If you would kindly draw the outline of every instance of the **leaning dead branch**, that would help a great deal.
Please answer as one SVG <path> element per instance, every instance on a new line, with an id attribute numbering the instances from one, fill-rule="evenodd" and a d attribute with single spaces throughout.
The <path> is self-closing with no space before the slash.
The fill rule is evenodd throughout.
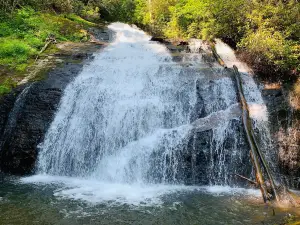
<path id="1" fill-rule="evenodd" d="M 48 35 L 50 36 L 46 39 L 46 43 L 45 44 L 36 57 L 35 61 L 37 61 L 38 57 L 46 50 L 51 43 L 56 43 L 56 40 L 54 35 Z"/>
<path id="2" fill-rule="evenodd" d="M 232 174 L 234 175 L 249 182 L 249 183 L 254 185 L 257 186 L 258 185 L 257 182 L 254 181 L 246 177 L 239 174 Z"/>
<path id="3" fill-rule="evenodd" d="M 269 200 L 274 200 L 279 201 L 276 189 L 274 180 L 272 176 L 269 168 L 257 143 L 253 130 L 252 123 L 251 119 L 249 115 L 249 109 L 246 100 L 244 96 L 242 84 L 238 69 L 235 65 L 233 68 L 237 86 L 239 97 L 243 111 L 242 116 L 244 127 L 248 141 L 250 146 L 252 159 L 255 168 L 256 174 L 257 182 L 261 190 L 263 197 L 265 203 Z M 268 193 L 267 187 L 264 179 L 262 171 L 261 164 L 263 165 L 263 168 L 267 175 L 269 181 L 271 185 L 270 186 L 271 193 Z"/>

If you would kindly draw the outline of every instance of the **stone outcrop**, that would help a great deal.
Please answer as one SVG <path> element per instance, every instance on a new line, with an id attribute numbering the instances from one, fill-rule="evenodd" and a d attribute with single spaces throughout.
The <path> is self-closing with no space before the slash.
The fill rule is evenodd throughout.
<path id="1" fill-rule="evenodd" d="M 268 85 L 261 91 L 267 106 L 269 114 L 270 127 L 271 133 L 273 137 L 274 143 L 274 147 L 278 150 L 278 155 L 279 167 L 282 179 L 289 187 L 296 188 L 300 189 L 300 111 L 291 104 L 292 99 L 290 97 L 291 91 L 285 87 L 281 85 Z"/>
<path id="2" fill-rule="evenodd" d="M 113 38 L 113 34 L 106 29 L 95 28 L 89 31 L 100 43 L 74 43 L 68 42 L 57 44 L 58 52 L 48 55 L 43 59 L 41 59 L 43 68 L 33 68 L 34 73 L 30 73 L 27 77 L 24 78 L 26 84 L 21 85 L 9 94 L 4 96 L 0 96 L 0 172 L 21 175 L 30 174 L 34 172 L 36 162 L 38 153 L 38 144 L 42 142 L 45 135 L 54 116 L 65 88 L 80 72 L 85 64 L 93 58 L 93 52 L 102 48 Z M 33 82 L 27 80 L 37 80 L 36 77 L 40 80 Z M 42 70 L 49 68 L 46 73 Z M 38 71 L 46 76 L 41 76 Z M 41 65 L 37 62 L 37 66 Z"/>
<path id="3" fill-rule="evenodd" d="M 0 135 L 0 165 L 1 171 L 21 175 L 31 173 L 33 172 L 38 152 L 38 145 L 42 140 L 53 118 L 60 101 L 64 89 L 69 82 L 81 71 L 83 64 L 81 63 L 66 63 L 61 67 L 53 70 L 49 72 L 46 79 L 32 83 L 29 83 L 18 89 L 6 96 L 3 96 L 0 101 L 0 122 L 1 126 Z M 87 55 L 83 55 L 82 57 L 87 57 Z"/>

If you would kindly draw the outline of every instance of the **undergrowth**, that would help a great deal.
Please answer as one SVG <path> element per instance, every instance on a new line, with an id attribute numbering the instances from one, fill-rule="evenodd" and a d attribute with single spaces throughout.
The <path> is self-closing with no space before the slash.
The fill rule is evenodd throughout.
<path id="1" fill-rule="evenodd" d="M 33 9 L 28 7 L 24 7 L 15 11 L 10 15 L 0 15 L 0 92 L 0 96 L 10 92 L 15 85 L 16 76 L 20 76 L 25 73 L 27 68 L 33 63 L 36 57 L 45 44 L 48 37 L 50 36 L 55 37 L 56 41 L 60 42 L 62 41 L 83 42 L 89 39 L 87 28 L 89 27 L 98 26 L 96 24 L 88 21 L 74 14 L 58 14 L 46 12 L 38 12 Z"/>
<path id="2" fill-rule="evenodd" d="M 9 78 L 8 78 L 1 84 L 0 85 L 0 96 L 4 94 L 6 94 L 10 92 L 12 88 L 16 87 L 17 84 L 16 83 L 13 79 Z"/>
<path id="3" fill-rule="evenodd" d="M 51 14 L 49 13 L 37 12 L 30 8 L 22 8 L 13 13 L 12 15 L 0 18 L 0 65 L 16 71 L 24 71 L 27 67 L 29 63 L 29 60 L 35 57 L 44 45 L 46 40 L 50 35 L 55 37 L 57 41 L 72 41 L 76 42 L 83 41 L 87 41 L 89 38 L 86 28 L 92 26 L 96 26 L 96 24 L 89 22 L 74 14 Z"/>

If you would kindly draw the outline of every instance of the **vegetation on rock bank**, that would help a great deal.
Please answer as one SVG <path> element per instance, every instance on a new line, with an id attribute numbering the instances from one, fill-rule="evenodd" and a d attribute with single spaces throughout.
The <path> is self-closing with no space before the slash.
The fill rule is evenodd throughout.
<path id="1" fill-rule="evenodd" d="M 88 21 L 73 13 L 57 13 L 49 11 L 39 11 L 28 6 L 24 6 L 14 10 L 10 13 L 4 13 L 0 14 L 0 91 L 0 95 L 7 93 L 16 85 L 16 76 L 23 76 L 29 66 L 33 64 L 43 48 L 49 37 L 53 37 L 57 41 L 70 41 L 77 42 L 86 41 L 89 39 L 89 35 L 86 29 L 92 26 L 96 26 L 96 24 Z"/>
<path id="2" fill-rule="evenodd" d="M 280 78 L 300 75 L 300 3 L 296 0 L 271 0 L 267 1 L 249 0 L 147 0 L 11 0 L 0 0 L 0 65 L 11 68 L 16 71 L 23 71 L 39 52 L 48 36 L 53 34 L 58 41 L 84 41 L 88 39 L 88 35 L 84 28 L 93 24 L 82 18 L 93 18 L 101 16 L 104 20 L 115 21 L 121 21 L 129 23 L 134 23 L 154 34 L 166 38 L 180 39 L 197 38 L 209 40 L 219 37 L 238 49 L 242 58 L 249 63 L 258 73 L 274 78 Z M 0 76 L 0 83 L 11 83 L 9 80 L 5 81 Z M 0 92 L 7 90 L 1 85 Z"/>
<path id="3" fill-rule="evenodd" d="M 243 59 L 252 65 L 254 69 L 264 75 L 280 77 L 291 75 L 299 75 L 300 69 L 300 3 L 296 0 L 271 0 L 267 1 L 249 0 L 168 0 L 163 1 L 159 0 L 122 0 L 116 1 L 110 0 L 111 4 L 119 4 L 123 7 L 128 7 L 122 10 L 116 7 L 110 7 L 111 13 L 120 15 L 119 18 L 126 18 L 128 22 L 136 23 L 151 28 L 152 31 L 167 38 L 199 38 L 207 40 L 212 40 L 215 38 L 220 38 L 228 42 L 242 52 Z M 124 16 L 129 12 L 133 15 L 129 17 Z M 118 9 L 117 14 L 113 9 Z"/>

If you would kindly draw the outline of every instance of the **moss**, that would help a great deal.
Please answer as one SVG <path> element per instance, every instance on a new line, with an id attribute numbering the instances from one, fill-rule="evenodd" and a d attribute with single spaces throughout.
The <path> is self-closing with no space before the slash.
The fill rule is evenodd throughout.
<path id="1" fill-rule="evenodd" d="M 8 93 L 11 91 L 11 88 L 4 85 L 0 85 L 0 96 Z"/>
<path id="2" fill-rule="evenodd" d="M 39 71 L 36 75 L 35 75 L 33 79 L 29 80 L 33 82 L 35 81 L 39 81 L 45 79 L 48 72 L 50 68 L 44 68 L 40 70 Z"/>
<path id="3" fill-rule="evenodd" d="M 300 221 L 296 221 L 296 222 L 289 223 L 289 225 L 300 225 Z"/>
<path id="4" fill-rule="evenodd" d="M 58 52 L 59 52 L 59 47 L 58 49 L 56 45 L 50 45 L 47 49 L 42 55 L 47 54 L 54 54 Z"/>
<path id="5" fill-rule="evenodd" d="M 64 16 L 70 20 L 83 25 L 88 26 L 97 26 L 97 24 L 90 22 L 84 19 L 77 15 L 73 14 L 69 14 L 69 15 Z"/>
<path id="6" fill-rule="evenodd" d="M 0 95 L 8 92 L 11 90 L 11 86 L 5 77 L 7 74 L 14 75 L 16 79 L 21 79 L 26 73 L 29 67 L 33 65 L 38 54 L 45 44 L 47 39 L 50 35 L 55 37 L 58 42 L 64 41 L 81 42 L 89 41 L 89 35 L 87 31 L 87 27 L 97 26 L 96 24 L 88 21 L 74 14 L 53 14 L 45 12 L 37 12 L 30 8 L 26 7 L 20 9 L 13 13 L 10 17 L 0 18 L 0 67 L 5 69 L 1 70 L 0 89 Z M 48 54 L 55 54 L 58 50 L 55 45 L 50 45 L 49 49 L 41 55 Z"/>
<path id="7" fill-rule="evenodd" d="M 0 96 L 6 94 L 10 92 L 12 88 L 16 87 L 17 83 L 11 78 L 7 78 L 7 80 L 6 78 L 2 84 L 0 84 Z"/>
<path id="8" fill-rule="evenodd" d="M 35 57 L 44 45 L 46 40 L 49 35 L 54 35 L 57 41 L 73 41 L 78 42 L 83 41 L 87 41 L 89 38 L 88 32 L 86 31 L 87 27 L 96 26 L 96 24 L 87 21 L 80 17 L 73 14 L 67 15 L 61 15 L 46 13 L 39 13 L 29 8 L 23 8 L 15 12 L 13 16 L 0 20 L 0 65 L 4 65 L 17 70 L 23 70 L 27 67 L 25 65 L 28 59 Z"/>

